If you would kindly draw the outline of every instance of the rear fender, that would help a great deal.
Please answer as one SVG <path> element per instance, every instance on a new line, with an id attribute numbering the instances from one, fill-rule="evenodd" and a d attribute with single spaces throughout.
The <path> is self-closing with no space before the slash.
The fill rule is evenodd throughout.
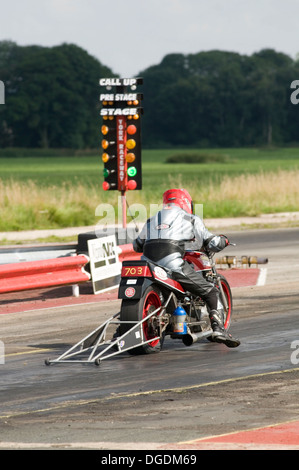
<path id="1" fill-rule="evenodd" d="M 134 278 L 122 278 L 119 286 L 118 297 L 120 299 L 125 299 L 129 300 L 133 299 L 140 299 L 147 288 L 152 284 L 154 284 L 152 279 L 146 278 L 140 278 L 132 279 Z"/>
<path id="2" fill-rule="evenodd" d="M 154 283 L 154 279 L 152 271 L 150 266 L 147 261 L 139 260 L 135 261 L 124 261 L 122 264 L 121 279 L 119 287 L 118 296 L 119 299 L 125 299 L 129 300 L 134 299 L 140 299 L 147 287 Z"/>

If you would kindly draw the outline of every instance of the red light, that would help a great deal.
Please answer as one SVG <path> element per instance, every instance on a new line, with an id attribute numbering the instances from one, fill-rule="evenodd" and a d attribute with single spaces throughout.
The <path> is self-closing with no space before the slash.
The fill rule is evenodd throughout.
<path id="1" fill-rule="evenodd" d="M 127 186 L 129 190 L 133 190 L 136 189 L 137 185 L 136 181 L 134 180 L 129 180 Z"/>
<path id="2" fill-rule="evenodd" d="M 135 134 L 137 130 L 136 126 L 132 124 L 128 126 L 127 129 L 127 133 L 131 135 Z"/>
<path id="3" fill-rule="evenodd" d="M 102 187 L 104 191 L 109 190 L 110 186 L 110 184 L 109 183 L 105 181 L 105 182 L 102 183 Z"/>

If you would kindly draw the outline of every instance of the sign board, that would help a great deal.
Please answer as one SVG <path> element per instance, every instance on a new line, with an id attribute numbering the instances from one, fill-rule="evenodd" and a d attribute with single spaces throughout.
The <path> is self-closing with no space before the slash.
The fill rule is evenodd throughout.
<path id="1" fill-rule="evenodd" d="M 103 190 L 120 190 L 123 196 L 127 190 L 142 190 L 142 175 L 141 152 L 142 143 L 141 138 L 141 119 L 143 112 L 141 102 L 143 98 L 143 94 L 136 91 L 138 85 L 142 85 L 144 79 L 140 78 L 101 78 L 99 81 L 100 86 L 107 89 L 101 91 L 99 98 L 102 105 L 100 112 L 102 119 L 102 124 L 101 128 L 102 138 L 101 142 L 102 150 L 102 160 L 104 164 L 103 174 L 104 180 L 102 184 Z"/>
<path id="2" fill-rule="evenodd" d="M 117 287 L 120 281 L 120 276 L 122 263 L 119 260 L 115 235 L 109 235 L 111 236 L 88 240 L 88 250 L 90 261 L 90 266 L 91 278 L 93 286 L 93 290 L 95 294 Z"/>

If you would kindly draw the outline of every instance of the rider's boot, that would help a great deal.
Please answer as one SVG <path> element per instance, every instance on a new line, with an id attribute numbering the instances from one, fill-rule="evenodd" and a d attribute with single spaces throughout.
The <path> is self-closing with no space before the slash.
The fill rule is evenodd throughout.
<path id="1" fill-rule="evenodd" d="M 211 325 L 213 332 L 211 337 L 212 341 L 220 343 L 224 343 L 228 347 L 233 348 L 239 346 L 240 342 L 238 339 L 234 338 L 225 330 L 224 325 L 224 316 L 222 310 L 211 310 L 209 314 Z"/>

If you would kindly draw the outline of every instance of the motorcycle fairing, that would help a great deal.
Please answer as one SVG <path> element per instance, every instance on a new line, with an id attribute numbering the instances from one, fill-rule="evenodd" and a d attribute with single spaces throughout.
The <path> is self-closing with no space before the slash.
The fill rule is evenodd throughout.
<path id="1" fill-rule="evenodd" d="M 211 263 L 203 252 L 190 250 L 186 250 L 184 258 L 186 261 L 193 265 L 195 270 L 206 271 L 210 271 L 211 269 Z"/>

